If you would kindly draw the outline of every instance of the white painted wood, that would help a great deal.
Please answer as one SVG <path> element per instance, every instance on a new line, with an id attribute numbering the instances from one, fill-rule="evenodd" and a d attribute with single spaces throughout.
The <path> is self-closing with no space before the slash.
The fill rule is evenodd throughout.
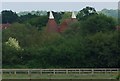
<path id="1" fill-rule="evenodd" d="M 54 19 L 54 17 L 52 11 L 50 11 L 49 18 L 50 19 Z"/>
<path id="2" fill-rule="evenodd" d="M 72 18 L 75 18 L 76 20 L 76 16 L 73 10 L 72 14 Z"/>
<path id="3" fill-rule="evenodd" d="M 55 74 L 71 74 L 69 73 L 76 74 L 89 74 L 87 75 L 91 74 L 94 75 L 92 74 L 103 73 L 107 74 L 110 73 L 108 74 L 113 73 L 119 73 L 119 69 L 117 68 L 102 68 L 104 69 L 100 68 L 88 68 L 90 69 L 86 68 L 88 69 L 84 68 L 79 68 L 81 69 L 0 69 L 2 70 L 2 74 L 7 73 L 12 74 L 12 73 L 16 74 L 22 72 L 23 73 L 27 73 L 29 75 L 33 73 L 31 72 L 38 73 L 38 71 L 41 75 L 44 74 L 52 74 L 50 73 Z"/>

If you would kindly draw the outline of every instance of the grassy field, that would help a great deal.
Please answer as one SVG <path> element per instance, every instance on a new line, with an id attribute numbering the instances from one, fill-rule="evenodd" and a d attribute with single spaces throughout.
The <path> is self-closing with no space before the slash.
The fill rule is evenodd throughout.
<path id="1" fill-rule="evenodd" d="M 120 80 L 110 79 L 112 80 L 104 79 L 4 79 L 1 81 L 118 81 Z"/>
<path id="2" fill-rule="evenodd" d="M 104 79 L 4 79 L 1 81 L 118 81 L 120 80 L 110 79 L 112 80 Z"/>
<path id="3" fill-rule="evenodd" d="M 63 75 L 59 74 L 55 75 L 51 74 L 42 74 L 44 75 L 37 74 L 33 74 L 29 75 L 25 74 L 3 74 L 2 78 L 5 79 L 116 79 L 117 75 L 113 74 L 108 74 L 104 75 L 106 74 L 92 75 L 74 75 L 70 74 L 68 75 L 64 74 L 66 75 L 62 74 Z"/>

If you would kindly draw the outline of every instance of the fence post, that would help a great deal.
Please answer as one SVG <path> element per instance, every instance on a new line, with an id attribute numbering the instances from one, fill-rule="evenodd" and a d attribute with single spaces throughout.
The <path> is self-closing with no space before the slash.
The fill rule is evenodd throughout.
<path id="1" fill-rule="evenodd" d="M 8 73 L 11 75 L 11 72 Z"/>
<path id="2" fill-rule="evenodd" d="M 55 69 L 53 71 L 55 76 Z"/>
<path id="3" fill-rule="evenodd" d="M 110 74 L 112 74 L 112 69 L 110 69 Z"/>
<path id="4" fill-rule="evenodd" d="M 106 68 L 105 70 L 105 75 L 106 73 Z"/>
<path id="5" fill-rule="evenodd" d="M 120 70 L 118 68 L 117 70 L 118 75 L 119 73 Z"/>
<path id="6" fill-rule="evenodd" d="M 32 69 L 29 69 L 28 72 L 29 78 L 31 81 L 31 75 Z"/>
<path id="7" fill-rule="evenodd" d="M 68 74 L 68 69 L 66 69 L 66 74 Z"/>
<path id="8" fill-rule="evenodd" d="M 79 75 L 80 73 L 80 68 L 79 70 Z"/>
<path id="9" fill-rule="evenodd" d="M 28 76 L 30 73 L 28 69 L 28 71 Z"/>
<path id="10" fill-rule="evenodd" d="M 16 75 L 16 71 L 14 71 L 15 76 Z"/>
<path id="11" fill-rule="evenodd" d="M 40 71 L 42 76 L 42 69 Z"/>
<path id="12" fill-rule="evenodd" d="M 94 69 L 92 69 L 92 76 L 94 73 Z"/>

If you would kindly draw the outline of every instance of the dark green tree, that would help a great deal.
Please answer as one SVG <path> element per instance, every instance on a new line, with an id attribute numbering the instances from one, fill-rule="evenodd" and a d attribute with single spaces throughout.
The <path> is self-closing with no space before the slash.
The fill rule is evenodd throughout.
<path id="1" fill-rule="evenodd" d="M 85 20 L 87 21 L 81 21 L 81 29 L 80 33 L 81 31 L 84 35 L 89 34 L 94 34 L 98 32 L 103 32 L 112 31 L 116 29 L 116 23 L 114 19 L 105 15 L 101 14 L 97 15 L 95 15 L 90 17 L 87 19 Z"/>
<path id="2" fill-rule="evenodd" d="M 11 23 L 19 21 L 18 20 L 18 15 L 14 12 L 10 10 L 5 10 L 1 12 L 2 14 L 2 23 Z"/>
<path id="3" fill-rule="evenodd" d="M 48 16 L 40 16 L 38 17 L 32 18 L 26 21 L 26 22 L 35 27 L 39 30 L 41 30 L 41 28 L 46 26 L 48 21 Z"/>
<path id="4" fill-rule="evenodd" d="M 34 14 L 29 13 L 25 15 L 21 15 L 19 18 L 19 23 L 27 23 L 25 22 L 33 18 L 38 17 L 38 16 Z"/>
<path id="5" fill-rule="evenodd" d="M 92 7 L 87 7 L 85 8 L 84 8 L 78 12 L 77 17 L 77 18 L 80 22 L 81 20 L 85 20 L 92 15 L 96 15 L 97 14 L 96 10 Z"/>

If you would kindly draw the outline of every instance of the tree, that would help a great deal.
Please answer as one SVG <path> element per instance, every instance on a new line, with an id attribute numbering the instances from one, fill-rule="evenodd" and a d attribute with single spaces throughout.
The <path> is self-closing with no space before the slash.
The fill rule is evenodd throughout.
<path id="1" fill-rule="evenodd" d="M 81 21 L 81 31 L 84 35 L 89 34 L 94 34 L 98 32 L 103 32 L 112 31 L 116 30 L 115 26 L 116 28 L 116 23 L 114 19 L 110 17 L 105 16 L 107 15 L 100 14 L 99 15 L 95 15 L 90 17 L 85 21 Z"/>
<path id="2" fill-rule="evenodd" d="M 91 36 L 87 36 L 87 40 L 86 45 L 87 45 L 86 49 L 88 53 L 87 52 L 86 57 L 89 63 L 87 64 L 92 64 L 91 68 L 92 67 L 120 67 L 119 63 L 120 61 L 120 54 L 119 50 L 120 50 L 119 42 L 118 37 L 119 39 L 119 32 L 115 31 L 111 31 L 109 32 L 104 32 L 106 33 L 101 32 L 97 33 L 96 34 Z M 87 58 L 88 57 L 90 58 Z"/>
<path id="3" fill-rule="evenodd" d="M 10 37 L 6 43 L 5 41 L 5 44 L 16 49 L 17 50 L 21 49 L 20 45 L 19 47 L 19 42 L 14 38 Z"/>
<path id="4" fill-rule="evenodd" d="M 64 36 L 71 36 L 75 35 L 80 34 L 81 28 L 80 22 L 73 22 L 69 24 L 69 26 L 66 31 L 63 32 Z"/>
<path id="5" fill-rule="evenodd" d="M 21 65 L 22 67 L 22 59 L 21 58 L 22 50 L 15 50 L 15 48 L 7 45 L 4 43 L 2 45 L 2 56 L 3 60 L 2 58 L 3 68 L 10 68 L 10 67 L 13 68 L 18 65 L 20 66 Z M 12 66 L 13 67 L 11 67 L 11 66 Z M 18 67 L 17 66 L 17 68 L 18 68 Z"/>
<path id="6" fill-rule="evenodd" d="M 36 42 L 36 46 L 37 44 L 36 40 L 37 42 L 38 38 L 40 38 L 40 37 L 39 33 L 40 34 L 37 29 L 38 28 L 32 27 L 30 26 L 32 25 L 28 25 L 17 23 L 12 23 L 14 24 L 10 24 L 12 25 L 8 28 L 4 30 L 3 31 L 3 39 L 2 37 L 3 42 L 4 42 L 8 41 L 9 37 L 12 37 L 17 39 L 18 41 L 19 39 L 20 46 L 23 47 L 29 47 L 35 45 Z M 36 37 L 36 39 L 34 38 L 32 37 Z M 39 44 L 39 41 L 38 42 Z"/>
<path id="7" fill-rule="evenodd" d="M 84 20 L 85 20 L 92 15 L 96 15 L 97 14 L 96 10 L 92 7 L 85 7 L 87 8 L 83 8 L 82 10 L 78 12 L 77 17 L 77 18 L 79 21 Z"/>
<path id="8" fill-rule="evenodd" d="M 45 27 L 48 21 L 48 16 L 37 16 L 39 17 L 32 18 L 26 21 L 26 22 L 35 27 L 39 30 L 41 30 L 42 27 Z"/>
<path id="9" fill-rule="evenodd" d="M 120 36 L 120 32 L 115 30 L 115 21 L 110 17 L 108 17 L 102 14 L 99 14 L 95 15 L 91 15 L 84 20 L 81 20 L 81 22 L 74 22 L 68 25 L 68 29 L 65 32 L 61 33 L 56 32 L 54 33 L 49 33 L 44 30 L 42 30 L 46 28 L 45 27 L 39 32 L 37 28 L 40 24 L 40 28 L 45 25 L 46 20 L 47 16 L 42 16 L 28 17 L 29 20 L 25 20 L 24 24 L 18 23 L 14 23 L 8 28 L 3 30 L 2 34 L 3 36 L 2 42 L 3 46 L 2 47 L 3 63 L 3 67 L 6 68 L 17 68 L 15 67 L 24 68 L 83 68 L 88 67 L 86 68 L 109 67 L 120 67 L 120 39 L 119 41 Z M 19 46 L 23 48 L 25 50 L 15 50 L 15 46 L 19 48 Z M 65 19 L 70 16 L 70 14 L 66 14 L 69 16 L 64 17 Z M 41 21 L 44 17 L 45 18 L 45 22 Z M 60 15 L 59 14 L 58 20 L 60 19 Z M 16 40 L 15 39 L 19 40 L 19 44 Z M 7 44 L 5 43 L 7 40 Z"/>
<path id="10" fill-rule="evenodd" d="M 26 21 L 30 20 L 30 19 L 38 17 L 38 16 L 34 14 L 29 13 L 25 15 L 21 15 L 19 18 L 19 23 L 26 23 Z"/>
<path id="11" fill-rule="evenodd" d="M 3 11 L 2 12 L 2 23 L 11 23 L 19 21 L 18 20 L 18 15 L 14 12 L 10 10 L 5 10 Z"/>

